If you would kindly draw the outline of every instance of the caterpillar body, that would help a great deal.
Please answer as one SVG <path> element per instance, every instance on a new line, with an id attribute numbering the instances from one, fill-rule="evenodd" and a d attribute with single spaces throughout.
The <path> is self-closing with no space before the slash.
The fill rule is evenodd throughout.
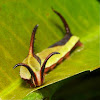
<path id="1" fill-rule="evenodd" d="M 26 57 L 22 63 L 19 63 L 14 66 L 15 69 L 17 66 L 21 66 L 20 69 L 20 75 L 22 79 L 27 80 L 28 84 L 29 82 L 31 86 L 39 86 L 43 84 L 44 80 L 45 73 L 46 73 L 55 68 L 56 65 L 61 63 L 64 60 L 62 59 L 66 59 L 73 50 L 78 47 L 82 45 L 82 44 L 79 39 L 79 37 L 72 35 L 72 34 L 66 21 L 62 15 L 58 12 L 53 9 L 54 12 L 59 16 L 63 23 L 66 31 L 66 34 L 63 39 L 52 45 L 48 48 L 39 53 L 35 54 L 34 51 L 34 44 L 35 34 L 38 27 L 38 25 L 35 26 L 32 33 L 30 44 L 29 53 L 27 57 Z"/>

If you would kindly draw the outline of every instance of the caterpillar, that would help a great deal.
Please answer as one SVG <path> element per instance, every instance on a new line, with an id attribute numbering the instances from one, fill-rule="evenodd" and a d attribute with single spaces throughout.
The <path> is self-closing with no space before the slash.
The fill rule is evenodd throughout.
<path id="1" fill-rule="evenodd" d="M 19 63 L 14 66 L 15 69 L 17 66 L 21 66 L 20 69 L 20 75 L 22 79 L 27 80 L 28 83 L 30 83 L 30 85 L 35 87 L 40 86 L 44 83 L 44 77 L 46 73 L 55 68 L 56 65 L 61 63 L 64 60 L 62 59 L 66 59 L 72 51 L 76 48 L 80 46 L 82 46 L 82 44 L 79 39 L 79 37 L 72 35 L 72 34 L 66 21 L 62 15 L 60 13 L 53 9 L 54 13 L 55 13 L 59 16 L 63 23 L 65 28 L 66 34 L 63 39 L 57 42 L 46 49 L 45 48 L 42 52 L 35 54 L 34 51 L 34 44 L 35 34 L 38 27 L 38 25 L 35 26 L 32 33 L 31 38 L 29 52 L 28 56 L 24 59 L 22 63 Z"/>

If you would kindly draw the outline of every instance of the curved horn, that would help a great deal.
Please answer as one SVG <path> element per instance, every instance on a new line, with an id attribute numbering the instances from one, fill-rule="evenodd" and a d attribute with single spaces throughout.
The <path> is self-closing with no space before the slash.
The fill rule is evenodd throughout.
<path id="1" fill-rule="evenodd" d="M 70 29 L 66 21 L 62 15 L 60 13 L 56 11 L 52 8 L 52 9 L 61 19 L 64 25 L 65 29 L 68 34 L 71 34 Z"/>
<path id="2" fill-rule="evenodd" d="M 22 66 L 26 67 L 31 74 L 31 77 L 35 78 L 34 79 L 35 84 L 36 86 L 37 82 L 36 76 L 32 69 L 26 64 L 22 63 L 20 63 L 16 64 L 13 68 L 14 69 L 19 66 Z"/>
<path id="3" fill-rule="evenodd" d="M 35 57 L 40 64 L 41 66 L 41 60 L 36 54 L 35 56 L 34 50 L 34 46 L 35 34 L 38 27 L 38 23 L 34 28 L 31 36 L 30 46 L 29 51 L 29 55 L 31 55 Z"/>
<path id="4" fill-rule="evenodd" d="M 43 77 L 45 66 L 49 58 L 55 54 L 61 54 L 58 52 L 53 52 L 49 54 L 46 58 L 43 64 L 42 65 L 40 73 L 41 71 L 41 80 L 43 83 Z"/>
<path id="5" fill-rule="evenodd" d="M 29 50 L 29 54 L 32 55 L 34 54 L 34 51 L 33 50 L 34 46 L 35 34 L 38 27 L 38 25 L 36 25 L 33 30 L 31 37 L 30 46 Z"/>

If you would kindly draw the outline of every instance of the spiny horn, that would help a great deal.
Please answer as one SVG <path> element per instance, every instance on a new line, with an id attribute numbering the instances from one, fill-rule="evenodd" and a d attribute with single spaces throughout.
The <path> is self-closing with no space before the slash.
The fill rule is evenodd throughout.
<path id="1" fill-rule="evenodd" d="M 60 13 L 56 11 L 52 8 L 52 9 L 61 19 L 64 25 L 65 29 L 68 35 L 69 33 L 71 35 L 70 29 L 66 21 L 62 15 Z"/>
<path id="2" fill-rule="evenodd" d="M 16 64 L 13 68 L 14 69 L 19 66 L 22 66 L 26 67 L 31 74 L 31 77 L 35 78 L 34 79 L 35 84 L 36 86 L 37 82 L 36 76 L 32 69 L 26 64 L 22 63 L 20 63 Z"/>
<path id="3" fill-rule="evenodd" d="M 61 54 L 58 52 L 53 52 L 49 54 L 46 58 L 43 64 L 42 65 L 40 73 L 41 71 L 41 82 L 43 82 L 43 79 L 45 66 L 49 58 L 55 54 Z"/>

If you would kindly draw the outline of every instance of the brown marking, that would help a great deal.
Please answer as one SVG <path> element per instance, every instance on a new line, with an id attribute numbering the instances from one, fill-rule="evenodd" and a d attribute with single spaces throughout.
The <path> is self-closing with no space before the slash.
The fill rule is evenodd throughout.
<path id="1" fill-rule="evenodd" d="M 70 53 L 69 51 L 64 57 L 64 59 L 67 59 L 69 57 Z"/>
<path id="2" fill-rule="evenodd" d="M 50 71 L 50 67 L 46 68 L 45 67 L 44 74 L 46 74 Z"/>
<path id="3" fill-rule="evenodd" d="M 77 47 L 81 47 L 83 45 L 79 40 L 71 50 L 70 53 L 72 53 Z"/>
<path id="4" fill-rule="evenodd" d="M 77 47 L 81 46 L 80 47 L 83 45 L 79 40 L 72 49 L 73 50 Z"/>
<path id="5" fill-rule="evenodd" d="M 63 61 L 63 58 L 62 58 L 56 63 L 59 64 Z"/>
<path id="6" fill-rule="evenodd" d="M 56 63 L 54 64 L 50 67 L 50 70 L 54 69 L 56 65 Z"/>

